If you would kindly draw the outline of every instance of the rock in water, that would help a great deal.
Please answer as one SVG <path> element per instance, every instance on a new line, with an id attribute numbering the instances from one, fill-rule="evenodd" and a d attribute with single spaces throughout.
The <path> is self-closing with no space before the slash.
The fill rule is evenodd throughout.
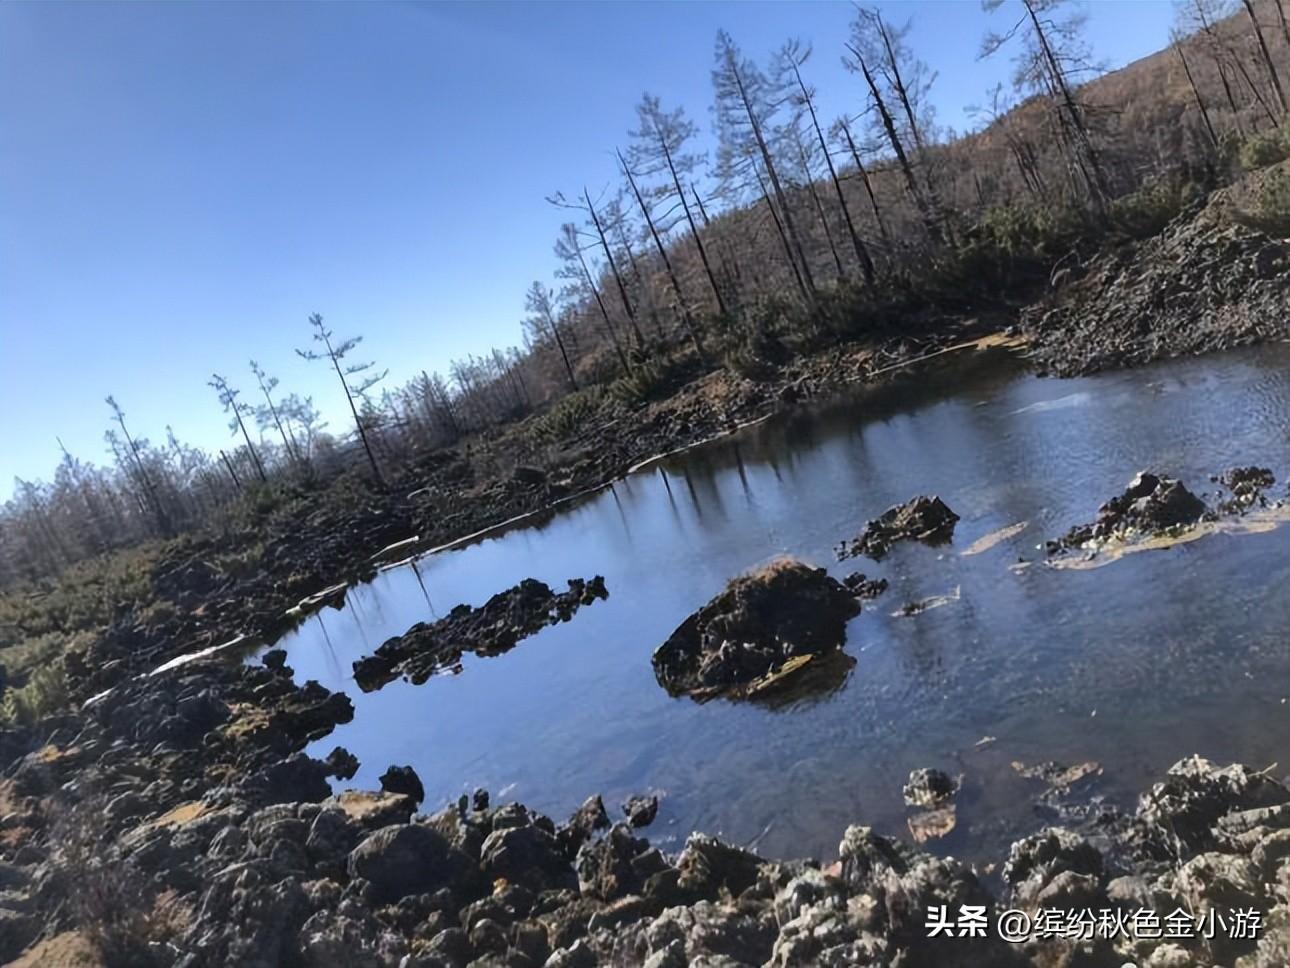
<path id="1" fill-rule="evenodd" d="M 639 829 L 650 825 L 656 817 L 659 805 L 658 797 L 654 795 L 645 796 L 637 795 L 629 798 L 623 805 L 623 811 L 626 816 L 631 827 Z"/>
<path id="2" fill-rule="evenodd" d="M 958 789 L 958 783 L 945 772 L 932 768 L 921 768 L 911 771 L 907 784 L 903 787 L 903 798 L 908 805 L 929 808 L 940 806 L 943 802 L 954 796 Z"/>
<path id="3" fill-rule="evenodd" d="M 424 786 L 412 766 L 401 766 L 391 765 L 380 778 L 381 788 L 384 792 L 408 795 L 414 802 L 421 803 L 425 797 Z"/>
<path id="4" fill-rule="evenodd" d="M 863 554 L 878 561 L 890 550 L 890 546 L 900 540 L 912 539 L 934 544 L 950 540 L 959 516 L 938 497 L 918 496 L 905 503 L 891 507 L 878 518 L 869 522 L 861 535 L 849 543 L 843 542 L 836 551 L 840 560 Z"/>
<path id="5" fill-rule="evenodd" d="M 500 655 L 512 648 L 521 640 L 552 624 L 569 620 L 579 608 L 608 597 L 603 576 L 596 576 L 590 580 L 569 579 L 567 591 L 557 593 L 541 581 L 526 579 L 510 589 L 495 595 L 478 609 L 462 603 L 434 623 L 417 623 L 403 635 L 390 638 L 370 654 L 353 662 L 354 680 L 363 691 L 374 691 L 401 675 L 419 684 L 436 673 L 459 663 L 465 651 L 484 656 Z"/>
<path id="6" fill-rule="evenodd" d="M 1262 491 L 1275 485 L 1275 477 L 1270 469 L 1254 466 L 1230 468 L 1212 479 L 1226 488 L 1231 492 L 1232 497 L 1220 504 L 1220 510 L 1230 513 L 1238 513 L 1247 507 L 1257 502 L 1267 504 Z"/>
<path id="7" fill-rule="evenodd" d="M 656 679 L 670 694 L 705 699 L 720 694 L 744 697 L 782 671 L 801 668 L 814 656 L 840 649 L 844 641 L 846 622 L 861 609 L 853 594 L 824 571 L 791 559 L 782 559 L 732 581 L 721 594 L 687 618 L 652 655 Z"/>
<path id="8" fill-rule="evenodd" d="M 1151 535 L 1196 524 L 1209 513 L 1203 501 L 1175 479 L 1143 471 L 1136 474 L 1123 493 L 1112 498 L 1099 508 L 1097 520 L 1091 524 L 1079 525 L 1057 540 L 1048 542 L 1049 553 L 1080 547 L 1090 542 L 1132 535 Z"/>

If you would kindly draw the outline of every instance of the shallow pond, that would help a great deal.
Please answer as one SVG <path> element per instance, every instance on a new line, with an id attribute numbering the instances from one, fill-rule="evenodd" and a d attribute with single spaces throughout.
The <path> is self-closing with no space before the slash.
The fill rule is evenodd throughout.
<path id="1" fill-rule="evenodd" d="M 901 785 L 912 767 L 937 766 L 964 776 L 957 829 L 931 848 L 971 858 L 998 857 L 1002 844 L 1044 822 L 1035 800 L 1044 784 L 1019 776 L 1010 763 L 1098 761 L 1104 771 L 1076 788 L 1129 806 L 1143 786 L 1188 752 L 1290 771 L 1290 527 L 1257 534 L 1218 534 L 1167 550 L 1131 555 L 1102 568 L 1067 572 L 1042 565 L 1036 545 L 1087 519 L 1141 467 L 1171 472 L 1197 491 L 1212 490 L 1208 475 L 1238 463 L 1263 463 L 1283 478 L 1290 467 L 1290 348 L 1275 347 L 1065 381 L 1038 379 L 1001 353 L 974 352 L 820 409 L 793 412 L 646 469 L 548 519 L 386 572 L 281 640 L 299 682 L 311 677 L 354 698 L 356 719 L 313 745 L 317 756 L 342 743 L 363 765 L 350 785 L 373 787 L 388 764 L 413 764 L 426 785 L 428 810 L 480 785 L 562 819 L 590 793 L 603 793 L 612 813 L 629 794 L 656 790 L 664 799 L 650 837 L 667 848 L 696 828 L 756 846 L 767 856 L 832 856 L 845 825 L 859 821 L 894 834 L 906 829 Z M 681 620 L 741 571 L 786 552 L 827 566 L 838 578 L 858 569 L 892 586 L 850 623 L 846 650 L 857 661 L 843 677 L 776 706 L 671 699 L 655 682 L 649 656 Z M 560 590 L 566 578 L 604 574 L 611 596 L 495 658 L 467 656 L 460 673 L 364 694 L 352 683 L 351 662 L 406 628 L 535 576 Z M 884 561 L 834 561 L 833 547 L 886 508 L 919 493 L 938 494 L 963 517 L 950 546 L 898 545 Z M 910 618 L 892 615 L 904 602 L 947 595 L 946 603 Z M 1024 522 L 992 546 L 968 555 L 980 538 Z"/>

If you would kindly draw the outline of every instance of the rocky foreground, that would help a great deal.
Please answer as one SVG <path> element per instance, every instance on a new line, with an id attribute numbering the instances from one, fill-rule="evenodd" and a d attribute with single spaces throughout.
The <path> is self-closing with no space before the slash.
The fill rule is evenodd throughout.
<path id="1" fill-rule="evenodd" d="M 628 804 L 629 821 L 614 823 L 596 796 L 561 824 L 515 803 L 492 805 L 485 791 L 434 812 L 419 812 L 420 784 L 409 769 L 388 770 L 383 791 L 332 794 L 327 777 L 352 775 L 357 763 L 341 749 L 320 762 L 299 751 L 353 714 L 349 700 L 311 683 L 297 687 L 277 653 L 262 667 L 198 662 L 124 685 L 81 711 L 2 738 L 19 757 L 0 783 L 0 962 L 150 966 L 403 966 L 702 966 L 923 965 L 1284 965 L 1290 957 L 1290 788 L 1266 774 L 1191 758 L 1174 766 L 1128 816 L 1106 808 L 1082 830 L 1049 828 L 1017 842 L 993 874 L 928 854 L 855 825 L 842 833 L 837 863 L 774 861 L 696 833 L 674 857 L 652 847 L 631 824 L 649 824 L 656 806 L 647 800 Z M 1010 941 L 999 937 L 1005 908 L 1024 913 L 1033 938 Z M 1094 927 L 1081 935 L 1063 921 L 1087 910 Z M 1152 933 L 1144 911 L 1175 928 Z"/>

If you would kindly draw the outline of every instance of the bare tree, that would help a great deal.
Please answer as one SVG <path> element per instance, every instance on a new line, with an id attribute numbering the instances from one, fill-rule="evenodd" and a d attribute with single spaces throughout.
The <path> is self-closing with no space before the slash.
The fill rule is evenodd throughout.
<path id="1" fill-rule="evenodd" d="M 777 107 L 767 77 L 749 60 L 745 59 L 729 34 L 719 30 L 716 41 L 715 64 L 712 74 L 715 93 L 715 117 L 719 142 L 718 175 L 723 184 L 731 188 L 747 184 L 750 177 L 760 184 L 763 171 L 779 208 L 778 216 L 802 291 L 808 305 L 815 307 L 818 297 L 808 258 L 767 137 Z"/>
<path id="2" fill-rule="evenodd" d="M 548 336 L 552 339 L 559 352 L 571 390 L 576 391 L 578 386 L 572 365 L 554 313 L 554 294 L 540 282 L 534 281 L 526 295 L 525 308 L 531 315 L 525 320 L 525 326 L 535 337 Z"/>
<path id="3" fill-rule="evenodd" d="M 620 169 L 636 200 L 643 218 L 655 245 L 657 253 L 665 268 L 677 301 L 683 323 L 700 360 L 706 359 L 703 345 L 680 283 L 648 203 L 638 184 L 634 173 L 628 164 L 621 151 L 616 151 Z"/>
<path id="4" fill-rule="evenodd" d="M 1216 147 L 1218 143 L 1218 137 L 1212 124 L 1208 110 L 1184 52 L 1184 37 L 1176 30 L 1172 30 L 1171 35 L 1172 45 L 1182 67 L 1194 100 L 1198 108 L 1207 135 L 1212 147 Z"/>
<path id="5" fill-rule="evenodd" d="M 104 400 L 113 412 L 113 418 L 118 425 L 129 449 L 137 475 L 145 497 L 143 502 L 145 507 L 149 506 L 162 533 L 167 534 L 171 533 L 172 525 L 168 516 L 158 497 L 156 486 L 146 468 L 141 455 L 140 448 L 129 432 L 125 423 L 123 410 L 117 403 L 112 395 L 108 395 Z"/>
<path id="6" fill-rule="evenodd" d="M 1003 93 L 1003 83 L 997 83 L 988 93 L 990 99 L 988 105 L 972 105 L 967 109 L 969 114 L 985 125 L 992 126 L 1001 133 L 1010 155 L 1013 159 L 1024 187 L 1039 203 L 1047 200 L 1047 185 L 1035 145 L 1018 124 L 1014 113 L 1016 104 Z"/>
<path id="7" fill-rule="evenodd" d="M 1277 98 L 1281 113 L 1285 114 L 1287 110 L 1287 98 L 1280 77 L 1269 50 L 1251 0 L 1242 0 L 1243 5 L 1253 29 L 1262 60 Z"/>
<path id="8" fill-rule="evenodd" d="M 849 68 L 861 74 L 867 86 L 883 132 L 902 172 L 907 190 L 917 209 L 929 236 L 935 239 L 940 238 L 939 228 L 930 206 L 916 177 L 894 119 L 872 72 L 859 48 L 848 45 L 852 56 L 844 61 Z"/>
<path id="9" fill-rule="evenodd" d="M 1076 95 L 1076 75 L 1093 70 L 1082 37 L 1084 16 L 1077 12 L 1058 17 L 1068 0 L 1015 0 L 1020 7 L 1020 16 L 1007 31 L 988 33 L 982 44 L 981 57 L 991 56 L 1020 36 L 1021 49 L 1015 60 L 1014 84 L 1018 90 L 1045 94 L 1054 106 L 1058 122 L 1058 135 L 1072 167 L 1080 172 L 1086 185 L 1090 202 L 1099 211 L 1104 210 L 1110 195 L 1107 179 L 1089 127 L 1086 107 Z M 1008 0 L 982 0 L 984 9 L 991 12 L 1000 9 Z"/>
<path id="10" fill-rule="evenodd" d="M 555 245 L 555 253 L 564 265 L 557 271 L 557 276 L 570 282 L 569 294 L 575 297 L 591 296 L 597 305 L 608 336 L 617 356 L 624 374 L 631 374 L 632 368 L 586 260 L 576 224 L 566 223 L 561 226 L 561 233 Z"/>
<path id="11" fill-rule="evenodd" d="M 654 194 L 662 200 L 675 199 L 681 208 L 710 286 L 719 312 L 723 316 L 728 314 L 728 308 L 686 195 L 684 181 L 691 181 L 703 161 L 702 156 L 686 152 L 686 146 L 698 129 L 685 115 L 681 106 L 670 112 L 663 110 L 657 97 L 645 93 L 637 107 L 638 127 L 629 133 L 633 140 L 626 157 L 633 170 L 641 177 L 663 176 L 665 180 Z"/>
<path id="12" fill-rule="evenodd" d="M 807 114 L 825 165 L 857 259 L 867 284 L 872 287 L 874 283 L 874 267 L 872 259 L 857 230 L 842 188 L 815 106 L 815 90 L 806 84 L 801 72 L 802 67 L 810 57 L 811 49 L 795 39 L 787 42 L 781 49 L 778 56 L 778 67 L 782 74 L 781 85 L 794 89 L 793 99 L 799 111 L 804 110 Z"/>
<path id="13" fill-rule="evenodd" d="M 549 203 L 558 207 L 575 209 L 585 213 L 594 231 L 595 238 L 599 244 L 613 278 L 637 346 L 644 347 L 644 338 L 639 328 L 634 308 L 628 295 L 625 283 L 607 237 L 605 223 L 597 209 L 597 202 L 592 199 L 585 185 L 579 200 L 571 203 L 560 191 L 546 198 Z"/>
<path id="14" fill-rule="evenodd" d="M 261 481 L 267 483 L 267 477 L 263 463 L 252 442 L 242 417 L 253 414 L 253 409 L 250 405 L 238 402 L 239 390 L 232 388 L 224 377 L 218 374 L 213 374 L 208 384 L 217 391 L 217 396 L 225 412 L 233 414 L 229 424 L 230 431 L 235 434 L 241 432 L 249 455 Z"/>
<path id="15" fill-rule="evenodd" d="M 331 363 L 341 384 L 363 447 L 377 484 L 383 486 L 385 482 L 354 400 L 355 395 L 362 396 L 388 375 L 388 370 L 377 373 L 370 372 L 374 364 L 370 362 L 354 364 L 342 368 L 341 361 L 362 341 L 362 336 L 352 337 L 332 344 L 333 331 L 325 327 L 323 317 L 315 312 L 309 318 L 309 323 L 314 329 L 313 339 L 324 346 L 322 350 L 295 350 L 301 358 L 313 361 L 327 361 Z M 349 377 L 360 377 L 352 388 Z"/>
<path id="16" fill-rule="evenodd" d="M 835 140 L 840 138 L 845 143 L 857 172 L 861 179 L 869 202 L 872 214 L 884 247 L 889 254 L 893 251 L 893 243 L 891 235 L 879 206 L 871 177 L 858 149 L 851 130 L 851 120 L 842 116 L 833 123 L 831 133 Z"/>
<path id="17" fill-rule="evenodd" d="M 294 462 L 299 462 L 298 448 L 289 428 L 285 426 L 271 395 L 279 382 L 276 377 L 269 377 L 254 359 L 248 363 L 257 380 L 266 402 L 266 408 L 256 409 L 257 422 L 264 428 L 270 420 L 278 431 L 289 458 Z"/>
<path id="18" fill-rule="evenodd" d="M 901 166 L 911 192 L 933 238 L 944 241 L 952 240 L 950 225 L 940 199 L 941 193 L 931 167 L 929 148 L 934 121 L 929 92 L 936 76 L 910 49 L 905 41 L 912 22 L 897 27 L 887 23 L 879 8 L 858 7 L 847 47 L 853 59 L 843 63 L 863 76 L 870 91 L 882 128 Z"/>

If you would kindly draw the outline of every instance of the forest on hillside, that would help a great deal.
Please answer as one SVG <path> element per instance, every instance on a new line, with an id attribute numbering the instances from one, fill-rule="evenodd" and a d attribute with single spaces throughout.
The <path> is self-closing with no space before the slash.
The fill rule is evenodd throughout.
<path id="1" fill-rule="evenodd" d="M 716 36 L 712 66 L 713 130 L 646 92 L 635 106 L 635 121 L 616 146 L 618 184 L 552 186 L 555 279 L 528 288 L 521 345 L 482 352 L 393 388 L 381 366 L 359 358 L 361 336 L 317 314 L 300 320 L 300 353 L 341 382 L 350 411 L 328 425 L 311 399 L 282 389 L 268 367 L 252 360 L 244 374 L 213 374 L 204 391 L 229 420 L 230 444 L 213 454 L 178 441 L 161 414 L 128 414 L 126 398 L 105 400 L 107 464 L 66 451 L 49 482 L 20 480 L 0 513 L 0 586 L 40 581 L 97 554 L 219 523 L 280 488 L 307 494 L 356 477 L 377 490 L 393 487 L 424 456 L 520 420 L 530 422 L 532 448 L 512 459 L 542 461 L 542 444 L 607 406 L 636 407 L 701 374 L 721 367 L 752 380 L 797 353 L 883 334 L 915 335 L 937 314 L 1015 305 L 1065 267 L 1076 266 L 1110 235 L 1148 236 L 1239 170 L 1290 154 L 1285 125 L 1290 74 L 1290 27 L 1284 0 L 1189 0 L 1179 3 L 1172 47 L 1114 73 L 1102 73 L 1083 36 L 1079 7 L 1067 0 L 986 0 L 995 29 L 981 40 L 981 56 L 1008 60 L 1013 81 L 982 93 L 974 133 L 952 139 L 935 116 L 930 95 L 938 76 L 910 42 L 909 24 L 893 22 L 876 8 L 858 7 L 847 37 L 795 40 L 754 57 L 724 30 Z M 811 77 L 817 57 L 842 57 L 857 81 L 853 112 L 837 118 L 820 116 Z M 1268 218 L 1290 216 L 1290 185 L 1270 192 Z"/>

